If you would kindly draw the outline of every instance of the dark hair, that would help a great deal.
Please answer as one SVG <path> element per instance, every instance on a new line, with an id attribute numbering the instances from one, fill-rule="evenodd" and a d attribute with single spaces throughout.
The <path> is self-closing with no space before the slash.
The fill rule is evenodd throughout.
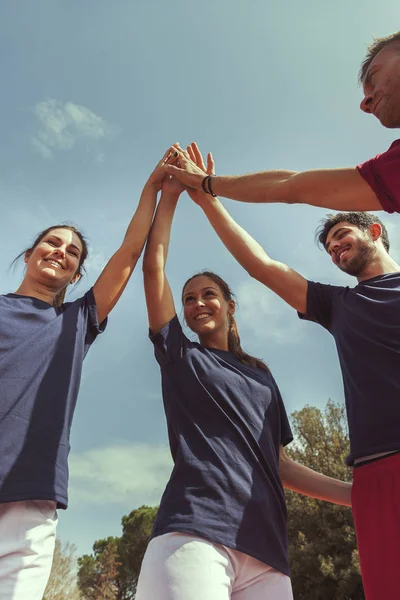
<path id="1" fill-rule="evenodd" d="M 382 242 L 387 252 L 389 252 L 390 244 L 387 230 L 385 226 L 379 218 L 372 214 L 364 212 L 342 212 L 335 214 L 328 214 L 326 219 L 322 223 L 316 232 L 317 241 L 325 248 L 326 244 L 326 240 L 329 232 L 334 226 L 341 222 L 347 222 L 356 226 L 363 231 L 366 231 L 373 223 L 379 223 L 382 228 L 382 234 L 381 236 Z"/>
<path id="2" fill-rule="evenodd" d="M 233 315 L 230 315 L 228 338 L 228 350 L 244 364 L 269 371 L 268 367 L 262 360 L 248 354 L 242 349 L 237 324 Z M 237 305 L 232 291 L 227 283 L 218 275 L 210 271 L 202 271 L 191 276 L 185 283 L 182 289 L 182 303 L 183 301 L 183 292 L 190 281 L 198 277 L 202 276 L 210 278 L 220 289 L 224 298 L 228 302 L 233 301 Z"/>
<path id="3" fill-rule="evenodd" d="M 385 47 L 390 44 L 395 43 L 400 43 L 400 31 L 385 37 L 375 38 L 374 37 L 374 41 L 368 47 L 366 56 L 361 66 L 359 73 L 359 80 L 361 84 L 362 84 L 371 63 L 377 54 Z"/>
<path id="4" fill-rule="evenodd" d="M 86 240 L 83 235 L 75 226 L 67 224 L 63 224 L 59 225 L 54 225 L 47 228 L 38 234 L 31 246 L 20 253 L 12 262 L 12 266 L 21 258 L 25 256 L 27 253 L 31 253 L 45 236 L 55 229 L 66 229 L 75 233 L 78 237 L 82 245 L 82 254 L 81 252 L 77 273 L 81 276 L 84 271 L 83 265 L 88 255 L 88 245 Z M 54 300 L 54 306 L 60 306 L 64 301 L 66 293 L 67 287 L 66 287 L 59 291 Z"/>

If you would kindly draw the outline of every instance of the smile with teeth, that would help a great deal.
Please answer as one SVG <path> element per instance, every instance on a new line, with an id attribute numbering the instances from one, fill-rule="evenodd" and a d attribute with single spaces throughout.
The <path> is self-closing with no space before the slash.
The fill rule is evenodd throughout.
<path id="1" fill-rule="evenodd" d="M 338 251 L 336 257 L 337 255 L 337 261 L 339 262 L 344 255 L 350 250 L 350 246 L 346 246 Z"/>
<path id="2" fill-rule="evenodd" d="M 52 266 L 56 268 L 60 268 L 63 269 L 62 264 L 57 261 L 53 259 L 47 259 L 46 262 L 47 262 Z"/>
<path id="3" fill-rule="evenodd" d="M 197 315 L 196 315 L 195 319 L 196 321 L 199 320 L 206 318 L 212 315 L 210 314 L 212 313 L 201 313 Z"/>

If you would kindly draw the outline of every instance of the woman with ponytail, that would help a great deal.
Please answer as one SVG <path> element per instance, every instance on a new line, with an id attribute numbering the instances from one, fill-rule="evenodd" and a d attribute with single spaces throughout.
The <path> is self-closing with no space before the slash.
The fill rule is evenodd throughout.
<path id="1" fill-rule="evenodd" d="M 21 253 L 26 266 L 25 275 L 16 292 L 0 296 L 0 552 L 0 600 L 41 600 L 49 577 L 54 548 L 58 508 L 67 509 L 69 435 L 80 383 L 83 360 L 96 337 L 105 329 L 107 316 L 119 299 L 141 254 L 153 217 L 158 192 L 165 174 L 162 165 L 174 159 L 175 150 L 171 148 L 156 167 L 143 190 L 137 209 L 129 225 L 121 246 L 111 258 L 92 288 L 74 302 L 64 302 L 65 290 L 80 279 L 88 251 L 84 236 L 75 228 L 68 225 L 54 225 L 41 232 L 30 247 Z"/>
<path id="2" fill-rule="evenodd" d="M 284 454 L 283 447 L 293 439 L 282 399 L 273 376 L 264 362 L 246 353 L 242 348 L 234 315 L 236 306 L 231 290 L 223 279 L 211 271 L 196 273 L 183 286 L 182 299 L 185 323 L 199 337 L 196 343 L 186 337 L 178 320 L 172 295 L 165 272 L 172 220 L 179 196 L 184 189 L 176 178 L 164 179 L 161 197 L 148 240 L 143 263 L 145 289 L 151 339 L 161 371 L 163 395 L 171 453 L 174 461 L 174 468 L 162 498 L 138 582 L 136 600 L 291 600 L 292 595 L 287 552 L 287 518 L 282 479 L 286 486 L 306 494 L 341 504 L 350 505 L 350 485 L 319 474 L 294 462 Z M 205 193 L 190 190 L 191 198 L 201 205 Z"/>

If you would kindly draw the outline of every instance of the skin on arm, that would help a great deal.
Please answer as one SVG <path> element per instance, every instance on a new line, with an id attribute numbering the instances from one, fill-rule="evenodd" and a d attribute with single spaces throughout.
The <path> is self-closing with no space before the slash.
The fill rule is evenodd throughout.
<path id="1" fill-rule="evenodd" d="M 162 193 L 146 246 L 143 263 L 144 284 L 150 331 L 154 334 L 161 330 L 176 314 L 172 293 L 165 272 L 165 268 L 169 245 L 171 228 L 174 214 L 179 197 L 184 188 L 176 178 L 169 178 L 164 181 Z"/>
<path id="2" fill-rule="evenodd" d="M 96 300 L 99 323 L 103 321 L 117 303 L 131 276 L 141 254 L 150 229 L 157 200 L 157 194 L 161 187 L 163 182 L 167 175 L 164 169 L 164 165 L 175 161 L 175 148 L 171 147 L 166 153 L 150 176 L 142 192 L 137 209 L 128 227 L 123 241 L 120 247 L 110 259 L 94 285 L 93 291 Z"/>
<path id="3" fill-rule="evenodd" d="M 281 445 L 279 466 L 281 479 L 284 487 L 293 491 L 322 500 L 346 506 L 351 506 L 351 495 L 352 483 L 345 482 L 326 476 L 296 462 L 287 456 Z"/>
<path id="4" fill-rule="evenodd" d="M 241 227 L 237 224 L 217 198 L 202 192 L 195 194 L 189 192 L 190 196 L 203 210 L 210 223 L 226 247 L 248 273 L 276 293 L 292 307 L 302 313 L 306 313 L 306 306 L 308 283 L 304 277 L 286 265 L 270 258 L 262 247 Z M 193 144 L 186 154 L 192 157 L 205 173 L 201 155 Z M 208 155 L 207 171 L 212 172 L 214 164 L 211 155 Z"/>
<path id="5" fill-rule="evenodd" d="M 341 211 L 360 211 L 383 210 L 380 202 L 372 189 L 355 168 L 341 168 L 337 169 L 325 169 L 300 172 L 284 170 L 275 170 L 237 176 L 215 176 L 212 180 L 212 189 L 216 195 L 244 202 L 257 203 L 290 203 L 306 204 Z M 186 158 L 180 148 L 179 165 L 169 165 L 165 167 L 168 173 L 175 176 L 186 186 L 201 190 L 201 185 L 204 175 L 196 164 Z"/>

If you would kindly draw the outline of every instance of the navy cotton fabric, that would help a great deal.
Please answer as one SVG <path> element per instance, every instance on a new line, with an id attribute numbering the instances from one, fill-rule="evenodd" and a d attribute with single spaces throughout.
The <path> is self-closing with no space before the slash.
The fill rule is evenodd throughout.
<path id="1" fill-rule="evenodd" d="M 400 273 L 379 276 L 363 281 L 353 288 L 327 285 L 308 281 L 307 306 L 307 314 L 298 316 L 304 319 L 317 322 L 328 330 L 335 339 L 342 372 L 349 427 L 350 445 L 350 453 L 347 459 L 347 464 L 352 465 L 355 459 L 377 453 L 400 449 Z"/>
<path id="2" fill-rule="evenodd" d="M 161 502 L 153 532 L 154 537 L 169 532 L 186 532 L 246 553 L 284 573 L 289 574 L 287 554 L 287 515 L 283 489 L 279 474 L 279 449 L 293 439 L 280 393 L 270 372 L 244 365 L 229 352 L 209 349 L 191 341 L 184 335 L 176 315 L 161 331 L 151 337 L 155 347 L 155 354 L 161 368 L 164 400 L 171 450 L 175 465 Z"/>
<path id="3" fill-rule="evenodd" d="M 12 294 L 0 295 L 0 502 L 18 501 L 35 499 L 55 500 L 62 509 L 67 507 L 69 435 L 81 377 L 82 363 L 89 348 L 99 333 L 105 329 L 106 320 L 100 327 L 97 320 L 97 311 L 93 291 L 89 290 L 83 297 L 71 303 L 56 307 L 36 298 Z"/>

